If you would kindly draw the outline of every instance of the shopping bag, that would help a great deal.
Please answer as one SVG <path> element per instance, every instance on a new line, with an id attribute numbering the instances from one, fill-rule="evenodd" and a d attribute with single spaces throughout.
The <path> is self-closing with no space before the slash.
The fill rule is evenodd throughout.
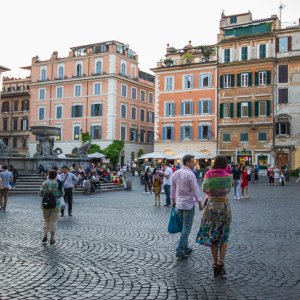
<path id="1" fill-rule="evenodd" d="M 60 200 L 61 209 L 65 209 L 65 204 L 64 197 L 61 197 Z"/>
<path id="2" fill-rule="evenodd" d="M 176 207 L 172 207 L 172 208 L 169 220 L 168 227 L 168 232 L 172 234 L 178 233 L 182 231 L 182 224 L 179 215 L 177 213 Z"/>

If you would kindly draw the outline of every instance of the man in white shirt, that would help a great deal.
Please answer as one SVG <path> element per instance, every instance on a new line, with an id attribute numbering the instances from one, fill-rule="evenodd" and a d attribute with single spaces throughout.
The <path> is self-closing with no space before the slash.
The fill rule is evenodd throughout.
<path id="1" fill-rule="evenodd" d="M 163 206 L 170 206 L 171 204 L 170 189 L 171 191 L 172 177 L 173 172 L 172 169 L 168 166 L 170 165 L 166 165 L 164 170 L 163 177 L 163 185 L 166 198 L 166 204 Z"/>

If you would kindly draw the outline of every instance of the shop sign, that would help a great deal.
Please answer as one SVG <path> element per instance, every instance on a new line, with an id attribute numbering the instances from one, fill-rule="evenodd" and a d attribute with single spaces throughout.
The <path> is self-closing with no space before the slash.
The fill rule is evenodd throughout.
<path id="1" fill-rule="evenodd" d="M 110 159 L 102 159 L 101 163 L 102 162 L 104 164 L 109 164 L 110 163 Z"/>
<path id="2" fill-rule="evenodd" d="M 237 150 L 237 156 L 251 156 L 252 154 L 252 150 Z"/>

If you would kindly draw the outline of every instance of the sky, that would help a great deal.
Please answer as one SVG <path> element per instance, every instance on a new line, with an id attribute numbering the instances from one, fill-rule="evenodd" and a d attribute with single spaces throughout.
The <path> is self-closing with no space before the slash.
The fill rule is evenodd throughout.
<path id="1" fill-rule="evenodd" d="M 12 72 L 7 73 L 14 76 L 23 76 L 28 74 L 18 71 L 19 67 L 30 65 L 32 56 L 38 55 L 41 60 L 49 59 L 53 51 L 58 51 L 59 57 L 67 57 L 70 47 L 112 40 L 116 40 L 129 45 L 139 56 L 140 69 L 148 73 L 165 54 L 167 43 L 176 48 L 183 48 L 190 41 L 195 45 L 213 44 L 217 42 L 218 28 L 222 10 L 228 15 L 246 12 L 250 10 L 254 19 L 267 18 L 274 14 L 279 15 L 280 0 L 191 0 L 187 1 L 177 0 L 85 0 L 10 0 L 0 2 L 1 15 L 0 20 L 1 39 L 0 54 L 0 65 L 10 68 Z M 300 18 L 300 0 L 281 0 L 285 6 L 282 12 L 282 20 L 283 26 L 291 25 Z"/>

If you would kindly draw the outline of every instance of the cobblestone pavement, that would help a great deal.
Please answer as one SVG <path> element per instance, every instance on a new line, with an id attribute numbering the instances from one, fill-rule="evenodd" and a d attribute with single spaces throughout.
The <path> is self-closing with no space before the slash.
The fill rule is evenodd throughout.
<path id="1" fill-rule="evenodd" d="M 170 207 L 154 207 L 152 195 L 144 195 L 137 178 L 133 178 L 133 192 L 122 191 L 98 194 L 89 196 L 76 194 L 73 217 L 60 218 L 57 239 L 55 246 L 42 245 L 42 220 L 38 197 L 33 195 L 22 196 L 14 195 L 10 198 L 7 213 L 0 212 L 0 299 L 178 299 L 299 299 L 300 291 L 300 226 L 299 222 L 300 204 L 300 185 L 293 183 L 285 187 L 269 187 L 263 179 L 257 184 L 250 184 L 250 190 L 253 198 L 249 200 L 231 200 L 233 216 L 232 228 L 226 266 L 228 274 L 223 278 L 214 278 L 212 273 L 209 249 L 194 243 L 200 221 L 201 213 L 197 211 L 192 232 L 190 236 L 194 251 L 188 260 L 178 261 L 175 257 L 175 248 L 179 236 L 168 234 L 166 230 Z"/>

